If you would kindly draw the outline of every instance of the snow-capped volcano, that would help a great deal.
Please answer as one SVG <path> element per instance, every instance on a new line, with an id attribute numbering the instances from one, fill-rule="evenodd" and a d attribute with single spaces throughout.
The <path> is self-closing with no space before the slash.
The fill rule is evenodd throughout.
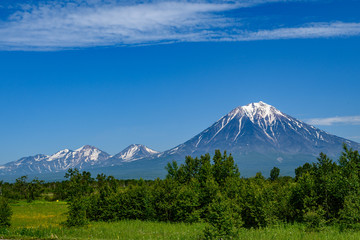
<path id="1" fill-rule="evenodd" d="M 111 158 L 107 160 L 102 163 L 103 166 L 109 166 L 120 165 L 124 163 L 127 163 L 143 159 L 151 159 L 155 157 L 160 153 L 156 151 L 145 146 L 141 144 L 132 144 L 126 148 L 119 153 L 115 155 Z"/>
<path id="2" fill-rule="evenodd" d="M 275 153 L 318 155 L 321 151 L 331 155 L 339 154 L 342 148 L 343 142 L 350 146 L 359 147 L 359 144 L 327 133 L 281 112 L 272 106 L 260 101 L 260 102 L 238 107 L 234 109 L 205 130 L 188 141 L 168 151 L 164 152 L 163 156 L 170 155 L 197 155 L 207 153 L 212 153 L 216 149 L 226 150 L 234 155 L 253 152 L 262 154 Z"/>
<path id="3" fill-rule="evenodd" d="M 69 168 L 77 168 L 81 169 L 101 162 L 108 159 L 111 156 L 95 147 L 88 145 L 86 145 L 74 151 L 68 149 L 62 150 L 50 156 L 46 161 L 53 163 L 54 167 L 60 170 L 65 170 Z"/>
<path id="4" fill-rule="evenodd" d="M 143 145 L 139 144 L 132 144 L 119 153 L 113 156 L 115 157 L 112 158 L 118 159 L 123 162 L 129 162 L 137 160 L 144 158 L 151 157 L 160 153 L 147 147 Z"/>
<path id="5" fill-rule="evenodd" d="M 20 159 L 16 161 L 5 164 L 1 170 L 4 171 L 14 173 L 22 173 L 26 174 L 31 173 L 38 173 L 53 172 L 62 171 L 66 170 L 70 168 L 76 168 L 81 169 L 97 164 L 110 158 L 110 155 L 93 146 L 86 145 L 74 151 L 66 149 L 59 151 L 52 155 L 47 155 L 39 154 L 34 156 L 26 157 Z"/>
<path id="6" fill-rule="evenodd" d="M 110 157 L 110 155 L 102 151 L 95 147 L 87 145 L 86 145 L 78 149 L 76 149 L 73 153 L 74 160 L 75 159 L 80 159 L 84 162 L 92 164 L 92 165 L 98 162 L 104 161 Z"/>

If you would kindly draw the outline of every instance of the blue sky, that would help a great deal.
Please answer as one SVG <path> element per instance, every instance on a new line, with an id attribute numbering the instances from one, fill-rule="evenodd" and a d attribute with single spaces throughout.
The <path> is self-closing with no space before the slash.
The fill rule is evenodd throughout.
<path id="1" fill-rule="evenodd" d="M 40 153 L 51 154 L 63 148 L 74 149 L 86 144 L 94 145 L 111 154 L 115 154 L 132 143 L 141 143 L 160 151 L 169 149 L 187 140 L 206 128 L 235 107 L 261 100 L 276 107 L 286 113 L 336 135 L 360 142 L 360 16 L 357 11 L 360 7 L 360 1 L 280 1 L 252 0 L 244 1 L 115 1 L 12 1 L 0 2 L 0 163 L 16 160 L 22 157 Z"/>

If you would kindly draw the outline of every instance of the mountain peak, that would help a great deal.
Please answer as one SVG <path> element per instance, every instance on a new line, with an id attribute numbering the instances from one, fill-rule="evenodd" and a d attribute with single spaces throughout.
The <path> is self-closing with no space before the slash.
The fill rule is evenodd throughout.
<path id="1" fill-rule="evenodd" d="M 265 121 L 267 125 L 268 124 L 272 124 L 278 117 L 285 117 L 287 116 L 274 107 L 268 104 L 261 101 L 255 103 L 251 103 L 247 105 L 238 107 L 233 110 L 228 114 L 229 115 L 224 116 L 231 120 L 235 118 L 240 118 L 247 117 L 254 123 L 260 121 Z"/>
<path id="2" fill-rule="evenodd" d="M 72 152 L 72 151 L 68 149 L 63 149 L 65 150 L 61 150 L 50 156 L 47 161 L 52 161 L 56 159 L 65 157 L 67 155 L 71 152 Z"/>
<path id="3" fill-rule="evenodd" d="M 159 152 L 149 148 L 146 146 L 142 144 L 132 144 L 130 145 L 122 151 L 128 150 L 132 150 L 131 149 L 135 150 L 140 149 L 150 153 L 159 153 Z"/>
<path id="4" fill-rule="evenodd" d="M 126 148 L 133 148 L 136 147 L 134 148 L 139 147 L 144 147 L 144 145 L 140 144 L 131 144 Z"/>
<path id="5" fill-rule="evenodd" d="M 107 159 L 111 156 L 110 155 L 93 146 L 87 145 L 85 145 L 80 148 L 74 151 L 73 157 L 77 158 L 78 159 L 83 159 L 83 161 L 88 162 L 95 162 L 99 160 L 102 161 Z"/>
<path id="6" fill-rule="evenodd" d="M 238 108 L 250 113 L 255 113 L 259 111 L 265 111 L 269 112 L 270 111 L 279 111 L 276 108 L 268 104 L 261 101 L 259 102 L 251 103 L 247 105 L 239 107 Z"/>
<path id="7" fill-rule="evenodd" d="M 93 150 L 98 149 L 96 147 L 89 145 L 85 145 L 75 150 L 75 152 L 78 152 L 88 150 Z"/>
<path id="8" fill-rule="evenodd" d="M 242 106 L 244 107 L 248 106 L 263 107 L 269 107 L 267 106 L 271 107 L 272 107 L 272 106 L 262 101 L 257 102 L 249 103 L 248 105 Z"/>
<path id="9" fill-rule="evenodd" d="M 133 161 L 144 158 L 145 157 L 150 157 L 154 155 L 160 153 L 156 151 L 149 148 L 144 145 L 140 144 L 132 144 L 130 145 L 122 151 L 114 156 L 115 157 L 113 158 L 120 159 L 124 162 L 128 162 Z"/>

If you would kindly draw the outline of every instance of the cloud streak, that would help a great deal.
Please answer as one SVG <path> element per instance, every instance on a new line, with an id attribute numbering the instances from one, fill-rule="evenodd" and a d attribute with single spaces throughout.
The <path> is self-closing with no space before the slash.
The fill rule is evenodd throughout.
<path id="1" fill-rule="evenodd" d="M 309 119 L 307 122 L 312 125 L 318 125 L 329 126 L 337 124 L 345 124 L 356 125 L 360 125 L 360 116 L 343 116 L 345 117 L 340 117 L 322 118 L 317 118 Z"/>
<path id="2" fill-rule="evenodd" d="M 36 5 L 25 5 L 19 10 L 13 14 L 5 21 L 0 23 L 0 50 L 56 50 L 100 46 L 142 45 L 148 44 L 183 42 L 220 41 L 246 41 L 279 39 L 332 37 L 360 35 L 360 23 L 345 23 L 341 22 L 321 23 L 310 23 L 296 27 L 265 29 L 246 29 L 242 21 L 241 17 L 227 16 L 227 12 L 243 8 L 249 8 L 263 3 L 289 2 L 285 0 L 261 0 L 230 2 L 223 1 L 207 2 L 194 1 L 190 2 L 169 2 L 163 1 L 135 4 L 128 2 L 126 4 L 113 1 L 106 2 L 93 0 L 93 1 L 58 2 Z"/>

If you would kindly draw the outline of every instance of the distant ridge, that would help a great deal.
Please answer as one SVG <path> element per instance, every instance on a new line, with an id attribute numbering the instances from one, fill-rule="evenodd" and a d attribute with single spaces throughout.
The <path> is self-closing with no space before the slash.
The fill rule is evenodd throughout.
<path id="1" fill-rule="evenodd" d="M 280 167 L 283 174 L 292 175 L 295 168 L 308 161 L 314 161 L 321 151 L 334 158 L 339 155 L 344 143 L 356 150 L 360 150 L 360 144 L 328 133 L 294 118 L 282 112 L 270 105 L 261 101 L 235 108 L 212 125 L 189 140 L 169 150 L 160 153 L 140 144 L 132 144 L 117 154 L 113 156 L 95 147 L 86 145 L 74 151 L 67 149 L 62 150 L 50 156 L 39 154 L 34 156 L 22 158 L 16 161 L 8 163 L 0 167 L 0 174 L 4 175 L 37 174 L 56 172 L 63 172 L 70 168 L 88 169 L 94 172 L 102 172 L 125 178 L 154 178 L 164 176 L 165 172 L 164 168 L 168 162 L 174 160 L 182 162 L 186 156 L 190 155 L 195 157 L 207 153 L 213 154 L 216 148 L 232 154 L 243 175 L 251 175 L 258 171 L 268 172 L 274 165 Z"/>
<path id="2" fill-rule="evenodd" d="M 66 149 L 59 151 L 52 155 L 48 155 L 40 154 L 33 156 L 25 157 L 13 162 L 7 163 L 0 169 L 3 174 L 18 174 L 47 173 L 52 172 L 65 171 L 70 168 L 75 168 L 82 169 L 87 168 L 106 160 L 112 157 L 107 153 L 95 147 L 88 145 L 86 145 L 74 151 L 72 150 Z"/>

